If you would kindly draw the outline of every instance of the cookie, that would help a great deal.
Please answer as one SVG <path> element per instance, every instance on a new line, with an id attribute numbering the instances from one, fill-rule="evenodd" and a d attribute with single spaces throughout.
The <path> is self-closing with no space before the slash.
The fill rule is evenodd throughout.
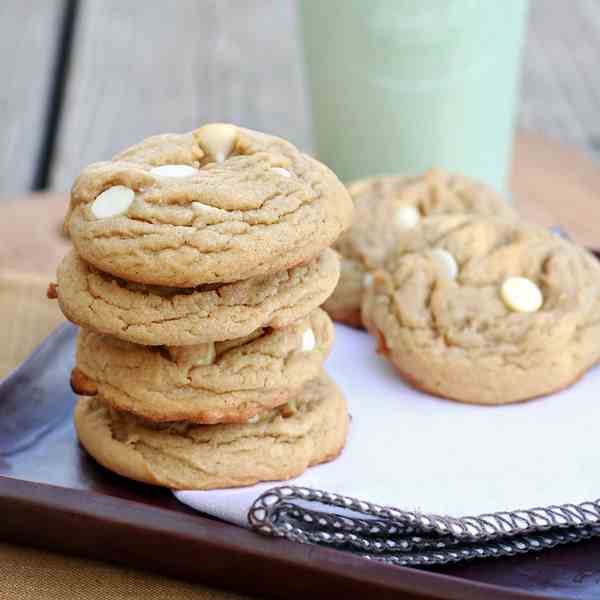
<path id="1" fill-rule="evenodd" d="M 290 406 L 263 414 L 257 422 L 233 425 L 192 425 L 184 423 L 153 426 L 136 418 L 110 410 L 100 397 L 80 399 L 75 410 L 75 425 L 81 443 L 94 459 L 107 468 L 126 477 L 148 483 L 178 489 L 209 489 L 245 486 L 264 481 L 286 480 L 299 475 L 310 466 L 331 460 L 340 453 L 345 443 L 348 425 L 348 418 L 345 400 L 335 385 L 326 375 L 322 374 L 304 386 Z"/>
<path id="2" fill-rule="evenodd" d="M 398 238 L 418 225 L 425 217 L 444 214 L 478 214 L 512 219 L 517 216 L 506 201 L 489 187 L 463 176 L 449 174 L 440 170 L 431 170 L 421 176 L 412 178 L 396 176 L 373 177 L 358 181 L 348 186 L 355 205 L 355 218 L 351 229 L 341 236 L 334 246 L 341 256 L 341 276 L 337 288 L 323 306 L 335 320 L 357 327 L 362 326 L 360 309 L 363 291 L 371 279 L 369 273 L 379 267 L 388 250 Z"/>
<path id="3" fill-rule="evenodd" d="M 82 395 L 99 394 L 107 404 L 118 410 L 126 411 L 152 421 L 187 421 L 201 423 L 243 422 L 261 412 L 284 403 L 297 392 L 302 385 L 319 374 L 333 344 L 334 334 L 332 322 L 324 311 L 317 309 L 308 316 L 283 329 L 259 329 L 248 337 L 226 342 L 204 344 L 195 346 L 172 346 L 152 347 L 136 345 L 87 330 L 82 330 L 78 339 L 76 365 L 72 378 L 73 391 Z"/>
<path id="4" fill-rule="evenodd" d="M 63 312 L 67 318 L 83 327 L 115 336 L 123 340 L 146 345 L 187 345 L 241 338 L 260 328 L 282 328 L 303 317 L 320 305 L 332 293 L 339 276 L 339 261 L 333 249 L 324 249 L 318 257 L 307 263 L 270 275 L 259 276 L 230 284 L 215 284 L 193 288 L 169 288 L 130 283 L 98 270 L 81 259 L 73 252 L 65 257 L 58 269 L 58 285 L 55 289 Z"/>
<path id="5" fill-rule="evenodd" d="M 588 252 L 540 227 L 491 217 L 447 216 L 428 219 L 419 229 L 399 239 L 385 260 L 383 269 L 377 272 L 363 302 L 363 319 L 368 329 L 379 341 L 379 350 L 391 360 L 403 378 L 415 387 L 434 395 L 474 404 L 507 404 L 546 395 L 570 385 L 600 359 L 600 263 Z"/>
<path id="6" fill-rule="evenodd" d="M 79 255 L 100 270 L 130 281 L 172 287 L 191 287 L 211 283 L 226 283 L 279 272 L 310 260 L 331 244 L 352 222 L 352 202 L 344 187 L 329 169 L 282 139 L 231 125 L 211 124 L 187 134 L 169 134 L 152 137 L 118 154 L 110 161 L 93 164 L 84 169 L 72 188 L 70 206 L 65 225 Z"/>

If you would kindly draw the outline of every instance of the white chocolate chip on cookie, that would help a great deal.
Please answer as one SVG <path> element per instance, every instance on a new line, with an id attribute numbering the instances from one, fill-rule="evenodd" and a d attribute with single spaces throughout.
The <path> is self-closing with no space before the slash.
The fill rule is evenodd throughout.
<path id="1" fill-rule="evenodd" d="M 181 164 L 166 164 L 155 167 L 150 170 L 150 174 L 161 177 L 178 178 L 184 178 L 192 176 L 199 172 L 197 169 L 189 165 Z"/>
<path id="2" fill-rule="evenodd" d="M 291 174 L 287 169 L 279 167 L 271 167 L 271 171 L 282 176 L 287 178 L 291 178 Z"/>
<path id="3" fill-rule="evenodd" d="M 121 185 L 117 185 L 109 188 L 97 196 L 91 205 L 91 210 L 94 216 L 99 219 L 108 218 L 125 214 L 135 197 L 134 191 L 127 187 Z"/>
<path id="4" fill-rule="evenodd" d="M 503 283 L 501 289 L 501 295 L 504 302 L 511 310 L 519 312 L 535 312 L 542 306 L 543 300 L 543 296 L 540 289 L 534 282 L 527 278 L 523 277 L 509 277 Z"/>
<path id="5" fill-rule="evenodd" d="M 237 139 L 238 134 L 237 129 L 233 124 L 214 123 L 203 126 L 195 132 L 195 139 L 205 152 L 218 163 L 225 161 L 234 149 Z"/>
<path id="6" fill-rule="evenodd" d="M 313 330 L 311 328 L 305 329 L 302 334 L 302 352 L 309 352 L 315 349 L 316 343 L 316 339 Z"/>
<path id="7" fill-rule="evenodd" d="M 195 201 L 191 203 L 191 207 L 197 218 L 208 224 L 221 222 L 230 219 L 230 215 L 226 210 L 222 209 Z"/>
<path id="8" fill-rule="evenodd" d="M 416 226 L 420 220 L 420 215 L 418 211 L 415 207 L 411 206 L 404 206 L 397 209 L 394 219 L 396 225 L 398 229 L 410 229 Z"/>
<path id="9" fill-rule="evenodd" d="M 200 202 L 195 201 L 191 203 L 192 209 L 196 212 L 201 214 L 208 215 L 223 215 L 221 216 L 227 215 L 227 211 L 210 205 L 205 204 Z"/>
<path id="10" fill-rule="evenodd" d="M 458 265 L 453 255 L 446 250 L 441 248 L 434 248 L 429 253 L 431 258 L 439 269 L 443 276 L 449 279 L 456 279 L 459 270 Z"/>
<path id="11" fill-rule="evenodd" d="M 202 351 L 198 353 L 197 357 L 195 359 L 195 365 L 210 365 L 214 363 L 215 355 L 215 346 L 214 342 L 210 342 L 203 345 L 204 347 Z"/>

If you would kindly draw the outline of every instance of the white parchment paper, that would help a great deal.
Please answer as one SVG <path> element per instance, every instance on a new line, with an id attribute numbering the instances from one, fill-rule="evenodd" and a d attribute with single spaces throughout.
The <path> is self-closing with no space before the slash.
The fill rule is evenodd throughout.
<path id="1" fill-rule="evenodd" d="M 336 324 L 337 341 L 326 367 L 346 395 L 352 420 L 347 447 L 337 461 L 313 468 L 290 483 L 327 490 L 409 510 L 461 516 L 555 504 L 583 502 L 600 498 L 600 367 L 593 369 L 570 389 L 542 399 L 510 406 L 496 407 L 469 406 L 428 396 L 405 385 L 382 357 L 375 355 L 373 339 L 361 332 Z M 256 497 L 277 483 L 268 483 L 246 488 L 203 492 L 195 491 L 175 492 L 179 500 L 205 513 L 245 526 L 247 511 Z"/>

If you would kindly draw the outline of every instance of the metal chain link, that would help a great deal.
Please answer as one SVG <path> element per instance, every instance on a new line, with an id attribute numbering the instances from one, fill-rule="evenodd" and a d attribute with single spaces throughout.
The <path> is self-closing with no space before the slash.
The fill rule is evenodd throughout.
<path id="1" fill-rule="evenodd" d="M 569 504 L 487 514 L 457 518 L 402 510 L 310 488 L 283 485 L 269 490 L 256 499 L 247 516 L 251 527 L 262 534 L 285 538 L 297 542 L 330 546 L 352 552 L 374 561 L 405 566 L 435 565 L 477 558 L 514 555 L 543 549 L 600 535 L 600 500 L 578 504 Z M 342 509 L 345 514 L 323 511 L 323 507 Z"/>

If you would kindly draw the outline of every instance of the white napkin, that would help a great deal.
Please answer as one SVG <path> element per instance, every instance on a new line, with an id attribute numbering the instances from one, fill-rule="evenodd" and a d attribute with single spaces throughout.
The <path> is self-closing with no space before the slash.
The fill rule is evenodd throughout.
<path id="1" fill-rule="evenodd" d="M 567 390 L 546 398 L 510 406 L 492 407 L 471 406 L 435 398 L 412 389 L 402 382 L 383 358 L 374 353 L 374 340 L 364 333 L 337 324 L 337 340 L 326 368 L 346 394 L 352 419 L 347 447 L 336 461 L 307 470 L 305 474 L 288 483 L 317 488 L 403 509 L 457 516 L 594 500 L 600 497 L 600 367 L 593 369 L 579 382 Z M 246 517 L 249 507 L 261 493 L 279 484 L 272 482 L 251 487 L 227 490 L 174 492 L 179 500 L 200 511 L 246 527 Z"/>

